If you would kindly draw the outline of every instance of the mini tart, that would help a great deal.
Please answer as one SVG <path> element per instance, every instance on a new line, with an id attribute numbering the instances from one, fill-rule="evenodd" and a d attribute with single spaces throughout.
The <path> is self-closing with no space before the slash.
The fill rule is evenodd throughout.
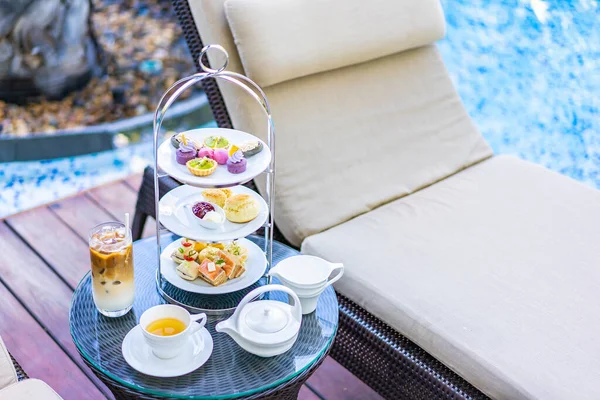
<path id="1" fill-rule="evenodd" d="M 204 144 L 208 147 L 215 149 L 224 149 L 228 147 L 229 145 L 229 141 L 225 138 L 221 136 L 210 136 L 204 139 Z"/>
<path id="2" fill-rule="evenodd" d="M 216 169 L 218 165 L 216 161 L 206 157 L 202 158 L 198 158 L 191 160 L 186 163 L 186 166 L 191 173 L 196 176 L 208 176 L 212 174 Z"/>

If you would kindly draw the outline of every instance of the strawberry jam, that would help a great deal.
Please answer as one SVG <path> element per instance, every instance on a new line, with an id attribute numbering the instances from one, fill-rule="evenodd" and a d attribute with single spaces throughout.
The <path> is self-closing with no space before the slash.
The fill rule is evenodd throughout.
<path id="1" fill-rule="evenodd" d="M 211 211 L 215 211 L 215 209 L 213 205 L 207 202 L 197 202 L 199 203 L 195 203 L 192 207 L 192 211 L 194 215 L 201 219 L 203 219 L 206 214 Z"/>

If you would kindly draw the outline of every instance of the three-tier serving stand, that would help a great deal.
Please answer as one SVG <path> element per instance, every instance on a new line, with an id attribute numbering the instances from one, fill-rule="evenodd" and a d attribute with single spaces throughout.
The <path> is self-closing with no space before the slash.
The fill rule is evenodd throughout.
<path id="1" fill-rule="evenodd" d="M 232 312 L 243 297 L 250 291 L 258 286 L 270 283 L 268 272 L 272 265 L 273 256 L 274 198 L 275 148 L 275 137 L 271 111 L 266 95 L 258 85 L 246 76 L 234 72 L 226 71 L 229 61 L 229 57 L 225 49 L 219 45 L 208 45 L 202 49 L 198 61 L 203 72 L 186 77 L 174 83 L 165 93 L 160 100 L 154 116 L 153 134 L 154 152 L 154 184 L 156 219 L 156 241 L 158 266 L 156 276 L 157 289 L 161 296 L 168 302 L 182 306 L 193 312 L 204 312 L 210 315 L 219 315 Z M 251 177 L 235 183 L 206 185 L 201 183 L 196 183 L 192 185 L 201 188 L 220 188 L 231 187 L 244 184 L 262 173 L 266 173 L 266 203 L 268 207 L 268 217 L 263 225 L 264 231 L 264 237 L 252 236 L 251 240 L 261 247 L 265 254 L 266 262 L 263 275 L 257 282 L 246 288 L 235 292 L 223 294 L 199 294 L 186 291 L 168 282 L 163 275 L 163 268 L 173 268 L 173 265 L 163 265 L 161 254 L 163 250 L 163 242 L 168 239 L 172 242 L 173 236 L 169 238 L 168 232 L 178 236 L 184 236 L 179 232 L 167 230 L 161 223 L 159 182 L 159 178 L 170 175 L 159 171 L 158 154 L 160 132 L 163 120 L 169 108 L 180 96 L 184 91 L 208 78 L 213 78 L 226 81 L 240 87 L 255 100 L 259 103 L 267 119 L 267 140 L 266 144 L 271 153 L 270 163 L 266 169 Z M 225 61 L 219 68 L 212 68 L 204 64 L 203 57 L 210 50 L 220 51 Z M 211 238 L 210 233 L 203 231 L 199 237 L 188 237 L 189 239 L 206 242 L 218 242 Z"/>

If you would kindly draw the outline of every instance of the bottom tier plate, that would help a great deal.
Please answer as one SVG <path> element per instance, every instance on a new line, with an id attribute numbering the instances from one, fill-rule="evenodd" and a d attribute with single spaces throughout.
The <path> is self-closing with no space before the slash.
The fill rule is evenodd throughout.
<path id="1" fill-rule="evenodd" d="M 246 239 L 239 239 L 238 244 L 248 249 L 248 258 L 245 266 L 246 271 L 241 277 L 230 280 L 223 284 L 218 286 L 213 286 L 199 278 L 193 281 L 189 281 L 182 278 L 177 274 L 176 270 L 177 264 L 171 259 L 171 255 L 180 245 L 180 238 L 167 246 L 161 253 L 161 268 L 162 276 L 172 285 L 182 290 L 193 293 L 210 295 L 225 294 L 239 291 L 245 289 L 254 284 L 265 274 L 267 263 L 266 257 L 262 249 L 252 242 Z"/>

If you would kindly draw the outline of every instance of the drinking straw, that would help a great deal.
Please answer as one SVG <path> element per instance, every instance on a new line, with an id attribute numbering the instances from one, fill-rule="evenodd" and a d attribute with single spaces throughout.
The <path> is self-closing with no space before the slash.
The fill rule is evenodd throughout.
<path id="1" fill-rule="evenodd" d="M 130 215 L 129 213 L 125 213 L 125 227 L 126 233 L 125 237 L 127 237 L 129 233 L 130 221 Z"/>

